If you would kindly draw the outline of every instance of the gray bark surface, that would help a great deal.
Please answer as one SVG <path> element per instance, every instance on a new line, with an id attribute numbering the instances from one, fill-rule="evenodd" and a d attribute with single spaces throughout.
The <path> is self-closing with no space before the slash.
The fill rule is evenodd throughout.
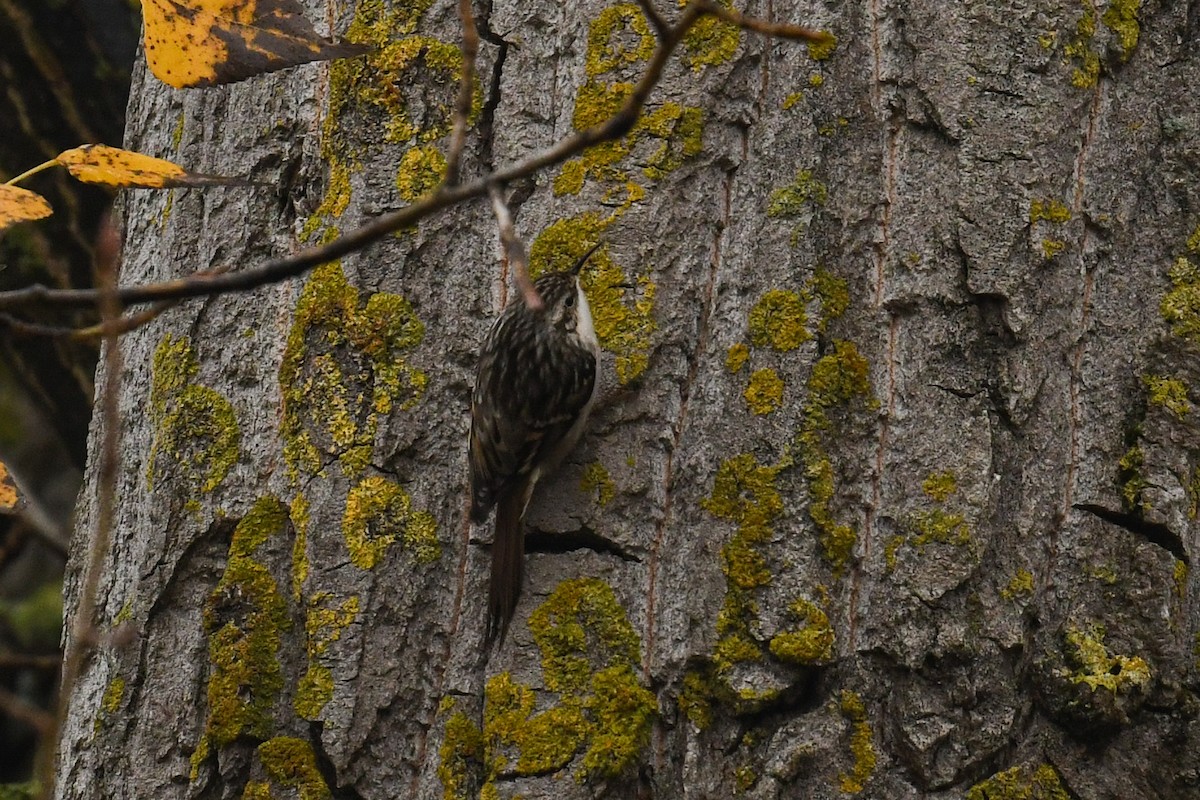
<path id="1" fill-rule="evenodd" d="M 507 642 L 497 653 L 481 652 L 490 531 L 466 524 L 465 443 L 474 353 L 507 292 L 488 205 L 470 202 L 295 282 L 184 305 L 124 339 L 119 511 L 96 624 L 131 623 L 139 639 L 92 657 L 65 721 L 60 797 L 989 798 L 1194 797 L 1200 795 L 1195 557 L 1199 446 L 1192 399 L 1200 340 L 1199 17 L 1185 3 L 871 3 L 752 3 L 745 12 L 832 30 L 839 38 L 832 56 L 742 32 L 731 58 L 683 47 L 647 108 L 667 121 L 574 187 L 556 169 L 512 188 L 515 219 L 538 264 L 563 266 L 605 231 L 595 279 L 638 284 L 596 311 L 620 317 L 603 357 L 601 399 L 580 448 L 538 490 L 528 515 L 526 583 Z M 220 264 L 253 265 L 404 203 L 418 146 L 444 143 L 454 79 L 427 42 L 424 63 L 393 76 L 377 94 L 400 97 L 414 131 L 389 142 L 388 110 L 355 94 L 328 128 L 340 67 L 312 65 L 215 90 L 172 92 L 138 68 L 126 144 L 204 173 L 245 174 L 270 185 L 127 195 L 124 283 L 162 280 Z M 519 159 L 569 133 L 585 89 L 637 79 L 639 37 L 631 22 L 606 33 L 602 4 L 496 3 L 482 15 L 481 100 L 464 167 L 467 175 Z M 454 4 L 440 1 L 416 18 L 418 35 L 459 42 Z M 82 497 L 75 552 L 93 535 L 95 468 Z M 327 214 L 339 164 L 352 164 L 345 212 Z M 689 109 L 702 109 L 701 148 L 689 148 Z M 343 32 L 356 12 L 342 4 L 335 27 Z"/>

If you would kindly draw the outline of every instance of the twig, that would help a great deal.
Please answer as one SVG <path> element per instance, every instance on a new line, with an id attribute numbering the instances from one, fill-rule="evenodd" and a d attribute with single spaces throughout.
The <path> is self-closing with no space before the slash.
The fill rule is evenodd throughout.
<path id="1" fill-rule="evenodd" d="M 57 670 L 62 664 L 61 654 L 57 655 L 37 655 L 17 653 L 0 653 L 0 668 L 9 669 L 29 669 L 46 671 Z"/>
<path id="2" fill-rule="evenodd" d="M 523 242 L 516 234 L 510 212 L 504 200 L 501 188 L 497 185 L 492 185 L 489 190 L 493 210 L 497 220 L 502 245 L 517 286 L 521 293 L 525 304 L 531 310 L 536 311 L 543 308 L 544 304 L 529 275 L 528 268 L 528 254 Z"/>
<path id="3" fill-rule="evenodd" d="M 339 259 L 397 230 L 413 226 L 422 219 L 445 208 L 486 194 L 493 183 L 502 185 L 565 161 L 591 146 L 623 137 L 635 124 L 652 90 L 657 86 L 666 63 L 688 30 L 702 17 L 711 14 L 744 28 L 775 36 L 821 42 L 830 40 L 830 34 L 798 26 L 772 23 L 743 16 L 708 0 L 693 0 L 682 11 L 676 23 L 663 31 L 644 73 L 620 109 L 608 119 L 565 138 L 548 149 L 465 184 L 443 185 L 434 193 L 410 205 L 384 215 L 326 245 L 310 248 L 291 256 L 267 262 L 256 268 L 216 275 L 211 274 L 117 289 L 115 298 L 123 305 L 244 291 L 297 276 L 318 265 Z M 0 293 L 0 309 L 39 303 L 79 307 L 97 304 L 99 289 L 52 290 L 40 284 Z"/>
<path id="4" fill-rule="evenodd" d="M 653 0 L 637 0 L 639 6 L 655 30 L 657 37 L 661 39 L 668 35 L 669 25 L 665 19 L 653 5 Z"/>
<path id="5" fill-rule="evenodd" d="M 0 687 L 0 709 L 5 715 L 24 722 L 33 728 L 46 740 L 47 735 L 51 733 L 54 727 L 54 720 L 52 715 L 32 705 L 6 689 Z"/>
<path id="6" fill-rule="evenodd" d="M 93 630 L 99 583 L 108 552 L 115 511 L 116 482 L 120 461 L 119 445 L 120 437 L 119 392 L 122 363 L 119 336 L 114 332 L 105 337 L 104 348 L 105 376 L 100 407 L 104 435 L 102 440 L 97 485 L 96 527 L 83 569 L 81 584 L 66 646 L 61 684 L 58 691 L 57 710 L 48 739 L 52 753 L 57 742 L 58 727 L 65 718 L 70 699 L 81 672 L 84 659 L 96 637 Z M 101 226 L 96 249 L 96 281 L 99 291 L 101 319 L 106 323 L 118 318 L 120 310 L 116 297 L 120 251 L 119 238 L 111 222 L 106 220 Z M 54 776 L 52 757 L 42 782 L 47 789 L 45 797 L 53 797 Z"/>
<path id="7" fill-rule="evenodd" d="M 472 0 L 459 0 L 459 11 L 463 26 L 462 59 L 462 69 L 458 94 L 454 111 L 452 132 L 447 157 L 447 169 L 443 180 L 445 186 L 456 186 L 460 180 L 461 157 L 465 142 L 474 93 L 475 75 L 475 67 L 479 44 L 479 36 L 472 8 Z"/>

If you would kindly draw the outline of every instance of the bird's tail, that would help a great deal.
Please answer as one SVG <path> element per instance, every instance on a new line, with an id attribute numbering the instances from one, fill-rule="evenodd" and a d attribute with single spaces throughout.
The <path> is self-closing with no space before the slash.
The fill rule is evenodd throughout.
<path id="1" fill-rule="evenodd" d="M 492 561 L 489 592 L 486 640 L 489 647 L 497 639 L 502 644 L 518 601 L 521 589 L 524 555 L 523 517 L 533 483 L 529 482 L 515 491 L 504 493 L 497 503 L 494 541 L 492 547 Z"/>

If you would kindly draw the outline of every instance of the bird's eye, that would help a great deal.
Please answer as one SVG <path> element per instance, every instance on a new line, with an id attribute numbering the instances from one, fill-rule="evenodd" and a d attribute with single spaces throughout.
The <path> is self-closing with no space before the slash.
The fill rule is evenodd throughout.
<path id="1" fill-rule="evenodd" d="M 573 293 L 566 298 L 564 302 L 566 307 L 572 307 L 575 303 L 576 298 Z"/>

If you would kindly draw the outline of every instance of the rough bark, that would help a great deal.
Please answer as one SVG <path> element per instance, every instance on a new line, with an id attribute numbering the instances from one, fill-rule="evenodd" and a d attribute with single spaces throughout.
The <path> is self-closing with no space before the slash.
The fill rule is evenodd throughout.
<path id="1" fill-rule="evenodd" d="M 364 797 L 1187 797 L 1199 791 L 1194 553 L 1198 439 L 1189 393 L 1197 378 L 1200 233 L 1197 13 L 1181 4 L 877 2 L 854 4 L 751 3 L 746 12 L 828 28 L 840 38 L 832 55 L 714 27 L 682 49 L 626 150 L 608 148 L 513 189 L 516 218 L 537 266 L 565 265 L 603 232 L 609 243 L 594 259 L 592 296 L 604 345 L 604 395 L 583 444 L 532 503 L 525 590 L 504 648 L 481 652 L 488 531 L 468 528 L 463 494 L 468 395 L 475 350 L 506 292 L 487 204 L 467 204 L 293 284 L 186 305 L 124 340 L 121 502 L 99 625 L 128 619 L 141 634 L 135 646 L 98 653 L 74 697 L 63 743 L 61 796 Z M 395 206 L 425 190 L 453 97 L 457 23 L 450 2 L 383 13 L 368 3 L 332 15 L 352 37 L 421 35 L 388 48 L 394 75 L 351 64 L 312 66 L 214 91 L 177 93 L 136 75 L 126 144 L 206 173 L 247 173 L 272 187 L 129 195 L 124 282 L 157 280 L 224 263 L 252 264 Z M 519 157 L 590 121 L 644 60 L 649 33 L 634 7 L 498 2 L 482 11 L 481 97 L 465 168 L 469 174 Z M 91 483 L 75 543 L 91 536 Z"/>

